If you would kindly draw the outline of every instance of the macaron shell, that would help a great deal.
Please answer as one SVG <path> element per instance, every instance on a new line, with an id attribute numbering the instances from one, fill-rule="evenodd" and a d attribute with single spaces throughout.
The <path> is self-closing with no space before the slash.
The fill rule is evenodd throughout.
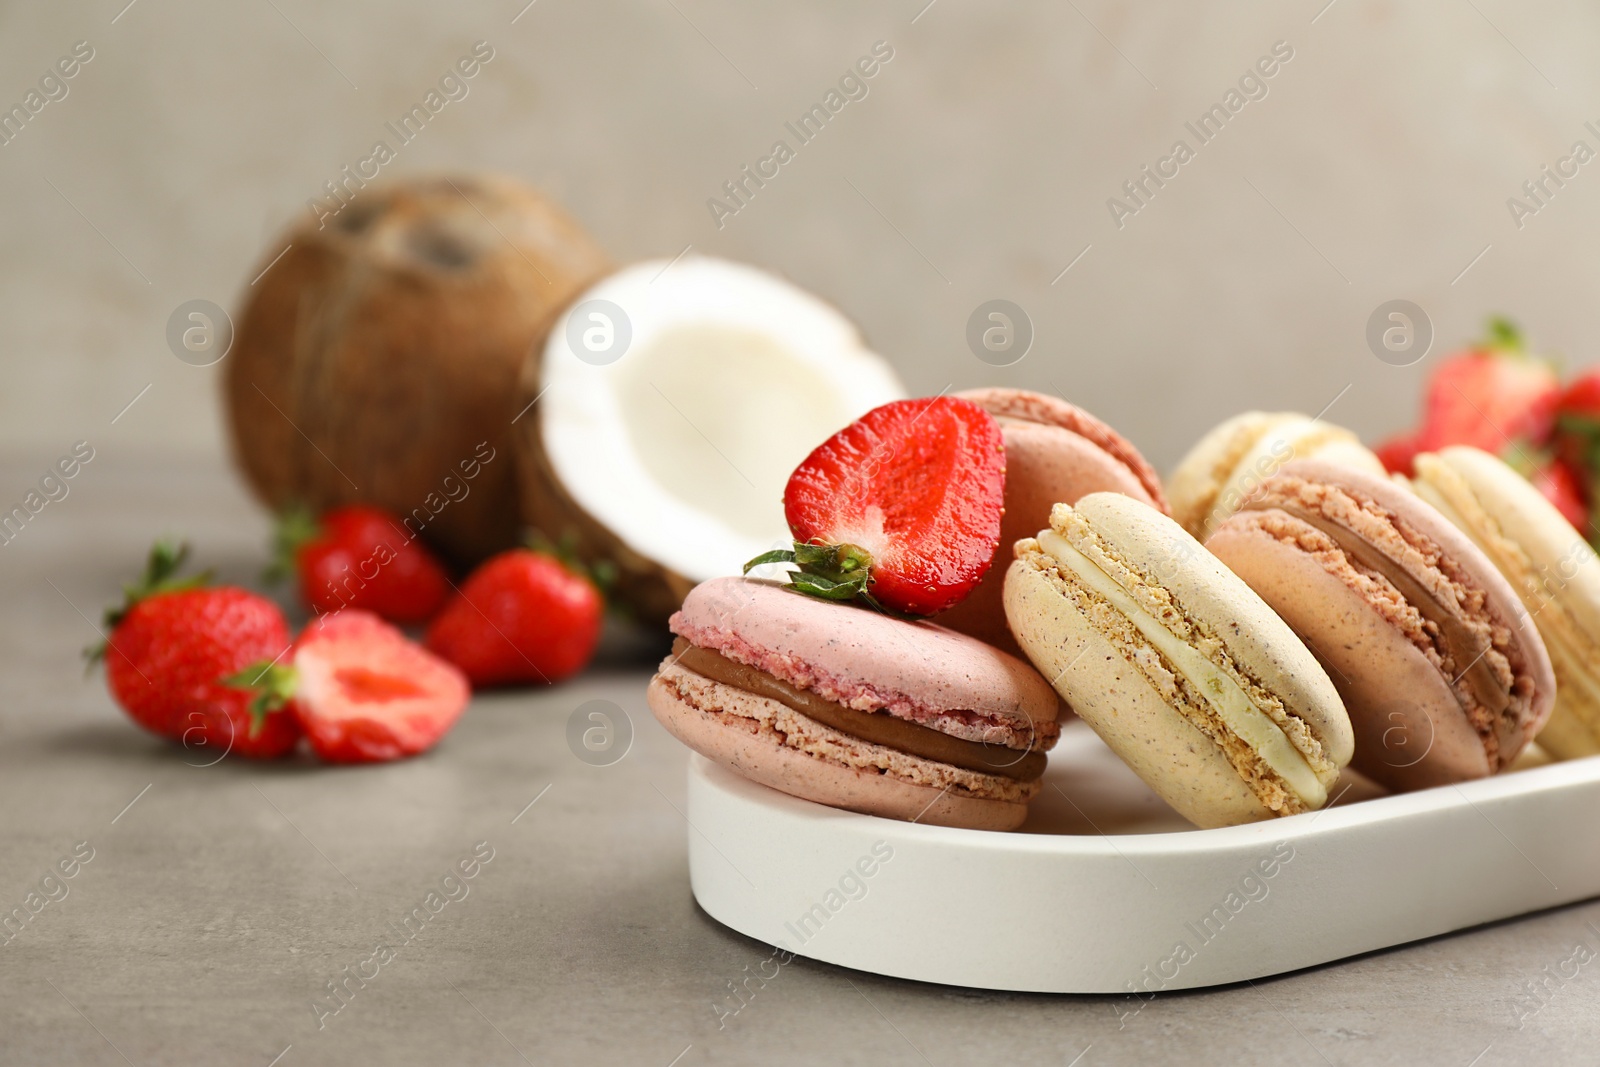
<path id="1" fill-rule="evenodd" d="M 1298 460 L 1284 466 L 1283 473 L 1330 486 L 1341 487 L 1359 492 L 1427 538 L 1482 591 L 1490 619 L 1509 634 L 1510 645 L 1534 691 L 1525 715 L 1507 740 L 1507 763 L 1548 719 L 1555 695 L 1555 681 L 1547 650 L 1515 591 L 1489 558 L 1460 530 L 1431 505 L 1398 483 L 1344 466 L 1316 460 Z"/>
<path id="2" fill-rule="evenodd" d="M 1539 736 L 1552 753 L 1563 759 L 1600 753 L 1600 559 L 1584 538 L 1532 484 L 1498 458 L 1471 447 L 1455 446 L 1416 457 L 1416 491 L 1446 506 L 1443 510 L 1493 561 L 1522 599 L 1544 638 L 1556 680 L 1556 705 Z"/>
<path id="3" fill-rule="evenodd" d="M 1009 653 L 1022 654 L 1007 625 L 1003 601 L 1004 573 L 1014 557 L 1014 542 L 1033 535 L 1047 523 L 1054 503 L 1073 503 L 1086 494 L 1103 491 L 1121 493 L 1165 511 L 1167 505 L 1157 474 L 1131 444 L 1097 418 L 1059 398 L 1021 390 L 993 388 L 967 391 L 956 395 L 980 404 L 999 420 L 1006 448 L 1006 486 L 999 548 L 989 572 L 966 598 L 937 617 L 940 624 L 975 637 Z"/>
<path id="4" fill-rule="evenodd" d="M 1167 483 L 1172 517 L 1194 536 L 1203 537 L 1209 513 L 1229 476 L 1245 453 L 1274 425 L 1285 419 L 1295 417 L 1292 413 L 1248 411 L 1229 418 L 1202 436 L 1177 465 Z"/>
<path id="5" fill-rule="evenodd" d="M 1059 692 L 1072 694 L 1072 707 L 1134 772 L 1181 815 L 1204 829 L 1272 818 L 1272 814 L 1240 777 L 1220 747 L 1173 708 L 1135 666 L 1061 595 L 1049 578 L 1026 559 L 1017 559 L 1008 569 L 1004 589 L 1005 605 L 1017 639 L 1037 667 L 1056 682 Z"/>
<path id="6" fill-rule="evenodd" d="M 998 419 L 1010 419 L 1061 428 L 1087 440 L 1112 456 L 1132 473 L 1143 489 L 1143 493 L 1131 494 L 1146 500 L 1163 512 L 1169 510 L 1159 475 L 1132 443 L 1099 418 L 1059 397 L 1026 390 L 992 387 L 964 391 L 954 394 L 979 404 Z"/>
<path id="7" fill-rule="evenodd" d="M 647 688 L 647 703 L 662 726 L 690 748 L 751 781 L 812 802 L 859 813 L 935 825 L 984 830 L 1013 830 L 1027 818 L 1027 803 L 956 795 L 943 789 L 918 784 L 872 770 L 859 769 L 790 748 L 738 722 L 730 722 L 691 703 L 680 690 L 658 675 Z M 715 699 L 722 707 L 777 703 L 706 679 L 703 690 L 715 693 Z M 776 709 L 758 707 L 755 714 L 770 714 Z"/>
<path id="8" fill-rule="evenodd" d="M 1217 636 L 1242 671 L 1280 698 L 1310 728 L 1330 762 L 1341 767 L 1350 761 L 1354 744 L 1353 730 L 1335 686 L 1313 655 L 1255 590 L 1208 552 L 1172 519 L 1113 494 L 1100 494 L 1081 499 L 1074 510 L 1128 566 L 1167 588 L 1189 617 Z"/>
<path id="9" fill-rule="evenodd" d="M 1425 468 L 1429 459 L 1437 459 L 1457 475 L 1477 499 L 1490 525 L 1473 525 L 1465 531 L 1506 572 L 1507 566 L 1501 565 L 1501 553 L 1519 574 L 1505 574 L 1527 603 L 1528 595 L 1552 597 L 1587 635 L 1600 635 L 1600 559 L 1581 533 L 1529 482 L 1499 459 L 1475 448 L 1455 447 L 1417 457 Z M 1522 567 L 1515 566 L 1514 553 L 1506 549 L 1522 549 Z"/>
<path id="10" fill-rule="evenodd" d="M 1298 458 L 1315 458 L 1385 476 L 1381 461 L 1348 429 L 1297 413 L 1246 412 L 1221 424 L 1197 444 L 1175 470 L 1169 491 L 1173 504 L 1173 515 L 1185 529 L 1202 541 L 1247 498 L 1252 490 L 1286 463 Z"/>
<path id="11" fill-rule="evenodd" d="M 1600 559 L 1585 539 L 1538 489 L 1500 459 L 1471 447 L 1451 446 L 1434 455 L 1465 482 L 1496 528 L 1466 530 L 1480 545 L 1491 544 L 1502 536 L 1526 553 L 1525 563 L 1532 573 L 1519 576 L 1537 582 L 1542 575 L 1548 579 L 1537 588 L 1552 595 L 1587 634 L 1600 634 Z"/>
<path id="12" fill-rule="evenodd" d="M 697 585 L 671 620 L 672 631 L 697 645 L 720 652 L 828 699 L 862 710 L 886 712 L 971 741 L 1008 744 L 1019 739 L 1047 749 L 1059 734 L 1057 696 L 1028 663 L 973 638 L 925 621 L 903 621 L 866 608 L 839 604 L 799 594 L 775 583 L 738 578 L 719 578 Z"/>
<path id="13" fill-rule="evenodd" d="M 1441 672 L 1408 638 L 1373 609 L 1368 601 L 1306 552 L 1261 529 L 1250 513 L 1240 513 L 1226 520 L 1205 546 L 1276 609 L 1281 618 L 1302 637 L 1340 692 L 1355 733 L 1354 769 L 1392 790 L 1409 790 L 1488 776 L 1492 772 L 1482 743 Z"/>
<path id="14" fill-rule="evenodd" d="M 1092 443 L 1067 431 L 1040 425 L 1002 421 L 1002 429 L 1007 451 L 1005 511 L 1002 521 L 1000 546 L 990 571 L 968 597 L 937 617 L 939 624 L 970 635 L 1015 655 L 1022 654 L 1006 623 L 1003 599 L 1004 574 L 1014 556 L 1014 542 L 1034 534 L 1047 523 L 1051 507 L 1058 502 L 1072 503 L 1090 492 L 1109 491 L 1148 501 L 1148 495 L 1134 475 Z"/>

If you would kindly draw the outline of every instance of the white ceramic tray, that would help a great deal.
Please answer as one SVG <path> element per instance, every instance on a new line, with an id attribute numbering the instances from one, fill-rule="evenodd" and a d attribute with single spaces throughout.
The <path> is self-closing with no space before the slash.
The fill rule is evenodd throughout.
<path id="1" fill-rule="evenodd" d="M 1069 993 L 1140 993 L 1201 987 L 1272 975 L 1600 895 L 1600 757 L 1517 771 L 1489 780 L 1389 797 L 1358 780 L 1322 812 L 1237 827 L 1197 831 L 1170 811 L 1079 721 L 1065 728 L 1024 831 L 1007 834 L 919 825 L 848 813 L 802 801 L 737 777 L 697 755 L 690 758 L 688 798 L 690 872 L 694 896 L 712 918 L 759 941 L 817 960 L 895 977 L 978 988 Z"/>

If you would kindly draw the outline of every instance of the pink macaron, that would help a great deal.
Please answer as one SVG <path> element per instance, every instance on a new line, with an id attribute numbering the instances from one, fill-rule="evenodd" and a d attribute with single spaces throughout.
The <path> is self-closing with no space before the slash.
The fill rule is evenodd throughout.
<path id="1" fill-rule="evenodd" d="M 1122 493 L 1165 513 L 1169 509 L 1158 474 L 1131 443 L 1095 416 L 1056 396 L 1012 388 L 982 388 L 954 394 L 984 407 L 999 422 L 1006 450 L 1006 483 L 1000 541 L 995 560 L 983 581 L 962 601 L 938 617 L 941 624 L 976 637 L 1020 657 L 1021 651 L 1008 627 L 1002 597 L 1005 574 L 1013 558 L 1013 544 L 1047 526 L 1055 503 L 1071 504 L 1087 494 L 1104 491 Z"/>
<path id="2" fill-rule="evenodd" d="M 985 643 L 928 622 L 900 620 L 860 607 L 818 600 L 770 582 L 724 577 L 697 585 L 669 623 L 678 640 L 648 688 L 648 702 L 657 719 L 688 747 L 753 781 L 819 804 L 890 818 L 975 829 L 1012 830 L 1024 821 L 1028 802 L 1038 791 L 1047 751 L 1059 737 L 1056 694 L 1028 664 Z"/>

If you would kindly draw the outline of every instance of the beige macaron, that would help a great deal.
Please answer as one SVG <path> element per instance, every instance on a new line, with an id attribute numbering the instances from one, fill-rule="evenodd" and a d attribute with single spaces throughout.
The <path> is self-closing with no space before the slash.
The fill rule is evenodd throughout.
<path id="1" fill-rule="evenodd" d="M 1412 488 L 1462 530 L 1491 560 L 1520 597 L 1544 641 L 1556 679 L 1556 707 L 1537 738 L 1540 747 L 1560 759 L 1600 754 L 1600 559 L 1585 539 L 1535 487 L 1500 459 L 1474 448 L 1458 446 L 1417 456 Z"/>
<path id="2" fill-rule="evenodd" d="M 1098 492 L 1052 510 L 1049 529 L 1019 543 L 1005 582 L 1004 599 L 1009 624 L 1023 650 L 1061 696 L 1138 775 L 1183 816 L 1202 827 L 1222 826 L 1315 810 L 1327 802 L 1329 788 L 1353 754 L 1352 728 L 1332 682 L 1306 647 L 1258 596 L 1170 518 L 1124 495 Z"/>
<path id="3" fill-rule="evenodd" d="M 1179 463 L 1168 482 L 1167 491 L 1173 517 L 1196 538 L 1204 541 L 1263 481 L 1292 459 L 1315 458 L 1351 466 L 1382 476 L 1386 473 L 1380 460 L 1349 430 L 1302 414 L 1251 411 L 1230 418 L 1202 437 Z"/>

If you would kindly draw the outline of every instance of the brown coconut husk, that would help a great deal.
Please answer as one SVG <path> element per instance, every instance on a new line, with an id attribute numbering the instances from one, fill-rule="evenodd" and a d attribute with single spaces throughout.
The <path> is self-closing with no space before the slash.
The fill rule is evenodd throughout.
<path id="1" fill-rule="evenodd" d="M 581 507 L 565 489 L 548 460 L 542 444 L 541 410 L 549 401 L 538 399 L 541 387 L 542 348 L 529 352 L 520 381 L 517 408 L 532 404 L 518 420 L 513 440 L 523 520 L 526 524 L 570 549 L 590 569 L 606 564 L 615 574 L 608 592 L 611 602 L 644 623 L 663 626 L 696 583 L 632 550 L 625 542 Z"/>
<path id="2" fill-rule="evenodd" d="M 289 249 L 246 291 L 223 381 L 235 459 L 257 494 L 274 511 L 303 503 L 318 511 L 354 501 L 387 507 L 456 564 L 466 566 L 518 542 L 520 520 L 512 444 L 521 369 L 563 306 L 610 268 L 604 252 L 569 216 L 542 195 L 508 178 L 480 176 L 406 181 L 362 189 L 332 217 L 308 218 L 268 249 L 262 268 L 287 245 Z"/>

